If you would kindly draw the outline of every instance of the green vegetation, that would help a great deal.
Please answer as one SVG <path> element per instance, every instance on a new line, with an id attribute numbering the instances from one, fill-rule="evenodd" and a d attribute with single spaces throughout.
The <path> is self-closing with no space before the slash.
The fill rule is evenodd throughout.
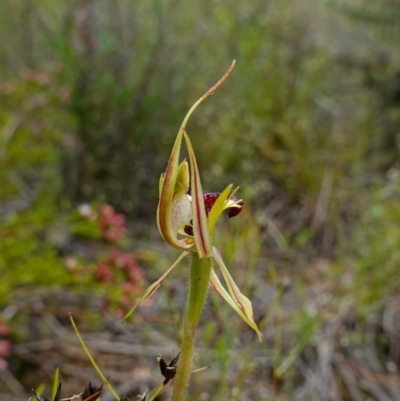
<path id="1" fill-rule="evenodd" d="M 181 341 L 181 318 L 185 300 L 182 280 L 188 279 L 185 269 L 173 273 L 153 298 L 138 309 L 130 325 L 117 323 L 148 286 L 164 273 L 178 256 L 163 246 L 154 219 L 158 198 L 158 183 L 185 111 L 215 81 L 234 58 L 238 62 L 230 81 L 193 115 L 188 126 L 205 192 L 222 190 L 221 183 L 237 183 L 246 206 L 235 220 L 218 222 L 216 243 L 240 288 L 253 302 L 255 320 L 263 333 L 263 343 L 258 345 L 252 332 L 210 292 L 196 342 L 195 367 L 211 367 L 192 376 L 189 394 L 191 400 L 259 400 L 398 399 L 392 378 L 400 368 L 397 321 L 400 313 L 400 235 L 399 180 L 400 64 L 398 49 L 400 7 L 395 0 L 373 2 L 357 0 L 220 2 L 77 0 L 3 0 L 0 4 L 0 384 L 0 400 L 28 399 L 24 389 L 36 388 L 39 393 L 49 393 L 55 370 L 59 366 L 64 393 L 78 391 L 95 378 L 83 353 L 77 349 L 67 313 L 71 312 L 88 346 L 109 381 L 117 387 L 133 381 L 125 392 L 130 398 L 162 383 L 155 360 L 159 352 L 169 362 Z M 168 400 L 170 383 L 161 397 Z"/>

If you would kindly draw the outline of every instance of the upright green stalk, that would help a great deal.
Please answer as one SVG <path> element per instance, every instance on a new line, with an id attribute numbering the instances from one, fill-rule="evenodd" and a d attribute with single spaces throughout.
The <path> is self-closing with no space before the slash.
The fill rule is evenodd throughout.
<path id="1" fill-rule="evenodd" d="M 188 299 L 188 305 L 184 325 L 184 330 L 180 357 L 177 369 L 177 373 L 175 378 L 172 401 L 184 401 L 187 388 L 191 373 L 194 354 L 194 342 L 195 332 L 203 309 L 207 294 L 212 267 L 212 263 L 211 258 L 206 258 L 200 259 L 197 253 L 193 253 L 192 256 L 190 271 L 190 281 Z"/>

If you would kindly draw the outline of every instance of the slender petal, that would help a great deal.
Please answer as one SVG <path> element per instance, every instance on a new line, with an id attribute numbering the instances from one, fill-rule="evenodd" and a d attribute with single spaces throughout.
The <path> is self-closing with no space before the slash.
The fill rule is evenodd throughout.
<path id="1" fill-rule="evenodd" d="M 242 294 L 231 276 L 220 255 L 218 250 L 215 247 L 213 256 L 220 269 L 228 288 L 228 293 L 224 288 L 216 275 L 212 273 L 210 282 L 212 286 L 233 308 L 257 334 L 260 341 L 262 340 L 262 335 L 254 321 L 253 314 L 252 305 L 249 299 Z"/>
<path id="2" fill-rule="evenodd" d="M 205 207 L 200 177 L 193 148 L 190 139 L 185 131 L 184 134 L 185 139 L 188 150 L 191 174 L 191 187 L 192 203 L 193 225 L 193 233 L 195 245 L 200 258 L 204 258 L 211 257 L 213 252 L 210 233 L 208 227 L 207 217 Z"/>
<path id="3" fill-rule="evenodd" d="M 160 286 L 161 284 L 169 275 L 175 268 L 183 258 L 187 256 L 190 252 L 184 251 L 175 262 L 158 280 L 148 287 L 148 288 L 142 297 L 131 309 L 126 315 L 123 319 L 127 319 L 135 310 L 142 302 L 151 297 L 154 293 Z"/>
<path id="4" fill-rule="evenodd" d="M 230 192 L 232 187 L 232 183 L 225 188 L 225 189 L 219 196 L 215 203 L 214 204 L 209 214 L 208 219 L 208 223 L 209 231 L 212 237 L 215 225 L 225 208 L 225 205 L 226 201 L 229 197 Z"/>

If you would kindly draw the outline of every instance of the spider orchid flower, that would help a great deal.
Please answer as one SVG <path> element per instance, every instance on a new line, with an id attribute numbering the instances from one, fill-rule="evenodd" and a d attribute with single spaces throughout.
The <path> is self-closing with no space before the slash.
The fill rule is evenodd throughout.
<path id="1" fill-rule="evenodd" d="M 157 222 L 160 233 L 166 242 L 175 248 L 181 249 L 183 252 L 171 267 L 155 282 L 148 288 L 142 297 L 127 314 L 126 318 L 144 301 L 154 294 L 161 284 L 171 273 L 184 258 L 192 253 L 196 253 L 200 260 L 205 259 L 214 260 L 213 267 L 219 267 L 227 289 L 222 284 L 212 268 L 208 283 L 242 318 L 257 334 L 261 342 L 261 334 L 253 318 L 252 306 L 250 300 L 241 293 L 228 270 L 219 251 L 213 245 L 214 229 L 218 220 L 224 211 L 228 209 L 228 216 L 233 217 L 240 213 L 244 205 L 243 201 L 234 196 L 238 188 L 232 190 L 232 184 L 228 185 L 221 193 L 203 193 L 201 182 L 194 151 L 189 137 L 185 131 L 185 125 L 191 113 L 200 102 L 213 93 L 213 87 L 192 107 L 185 119 L 177 135 L 165 173 L 161 175 L 159 186 L 159 200 L 157 212 Z M 189 163 L 185 160 L 179 163 L 180 151 L 184 139 L 188 151 Z M 190 186 L 190 196 L 188 192 Z"/>

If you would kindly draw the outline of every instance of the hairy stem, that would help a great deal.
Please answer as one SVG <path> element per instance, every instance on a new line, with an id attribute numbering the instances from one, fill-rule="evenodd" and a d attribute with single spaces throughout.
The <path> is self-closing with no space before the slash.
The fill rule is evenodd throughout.
<path id="1" fill-rule="evenodd" d="M 188 305 L 185 318 L 183 338 L 181 348 L 181 352 L 176 375 L 172 398 L 172 401 L 184 401 L 187 388 L 191 374 L 194 352 L 194 341 L 195 333 L 205 302 L 208 289 L 212 265 L 211 258 L 207 258 L 199 259 L 198 253 L 193 253 L 191 262 L 190 275 L 190 281 L 188 299 Z"/>

